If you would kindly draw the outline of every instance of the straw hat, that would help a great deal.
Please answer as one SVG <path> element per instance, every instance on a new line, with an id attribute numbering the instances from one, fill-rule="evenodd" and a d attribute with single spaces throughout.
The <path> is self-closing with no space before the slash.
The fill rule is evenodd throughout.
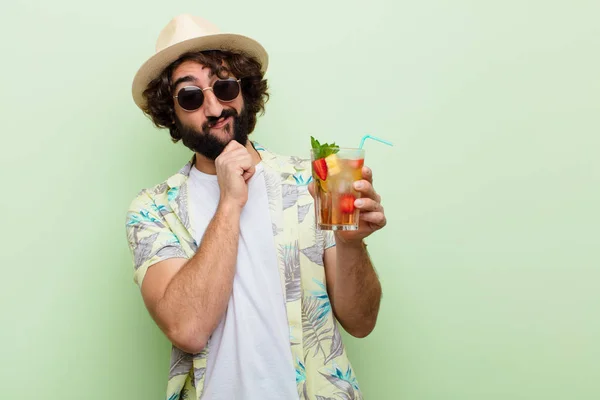
<path id="1" fill-rule="evenodd" d="M 185 53 L 190 51 L 221 50 L 244 54 L 255 59 L 260 63 L 262 73 L 266 71 L 268 64 L 268 54 L 261 44 L 253 39 L 242 35 L 230 33 L 222 33 L 218 27 L 203 18 L 186 14 L 182 14 L 172 19 L 159 34 L 156 44 L 156 52 L 140 68 L 134 78 L 132 88 L 132 93 L 135 103 L 142 109 L 146 103 L 142 95 L 149 83 L 158 76 L 167 67 Z"/>

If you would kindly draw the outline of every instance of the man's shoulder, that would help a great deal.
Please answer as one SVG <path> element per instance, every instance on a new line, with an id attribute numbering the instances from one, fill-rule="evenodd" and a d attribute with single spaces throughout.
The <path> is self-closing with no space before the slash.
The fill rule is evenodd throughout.
<path id="1" fill-rule="evenodd" d="M 294 166 L 299 167 L 307 168 L 310 167 L 310 159 L 301 157 L 296 155 L 279 155 L 278 157 L 284 162 L 288 163 Z"/>
<path id="2" fill-rule="evenodd" d="M 192 164 L 191 160 L 176 173 L 164 181 L 153 186 L 144 188 L 140 190 L 131 202 L 132 206 L 136 205 L 146 205 L 158 203 L 160 204 L 164 204 L 177 196 L 180 187 L 187 178 Z"/>
<path id="3" fill-rule="evenodd" d="M 275 159 L 279 165 L 286 165 L 291 166 L 298 170 L 310 169 L 311 162 L 310 158 L 303 157 L 298 155 L 292 155 L 280 153 L 269 149 L 256 142 L 253 142 L 255 148 L 261 155 L 265 154 Z"/>
<path id="4" fill-rule="evenodd" d="M 167 190 L 167 187 L 164 182 L 160 184 L 140 190 L 132 199 L 129 204 L 126 212 L 128 224 L 129 225 L 132 219 L 135 220 L 133 217 L 142 215 L 153 216 L 158 219 L 161 214 L 159 211 L 159 205 L 161 205 L 160 197 L 162 192 Z M 164 209 L 164 206 L 160 207 Z"/>
<path id="5" fill-rule="evenodd" d="M 144 194 L 152 198 L 159 196 L 168 194 L 169 189 L 169 185 L 167 180 L 148 188 L 142 189 L 139 194 Z"/>

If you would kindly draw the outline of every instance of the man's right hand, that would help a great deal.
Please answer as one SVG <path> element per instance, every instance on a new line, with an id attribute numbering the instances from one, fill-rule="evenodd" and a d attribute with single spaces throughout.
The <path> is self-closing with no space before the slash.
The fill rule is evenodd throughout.
<path id="1" fill-rule="evenodd" d="M 220 200 L 221 204 L 230 204 L 239 208 L 243 208 L 247 201 L 248 197 L 248 190 L 247 181 L 255 174 L 255 167 L 251 155 L 245 147 L 233 139 L 225 148 L 221 154 L 216 158 L 215 163 L 218 182 L 220 189 Z"/>

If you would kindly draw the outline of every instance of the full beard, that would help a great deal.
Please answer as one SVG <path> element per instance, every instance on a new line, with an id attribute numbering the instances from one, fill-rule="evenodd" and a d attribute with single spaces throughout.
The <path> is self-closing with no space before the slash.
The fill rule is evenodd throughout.
<path id="1" fill-rule="evenodd" d="M 248 140 L 248 115 L 244 107 L 239 114 L 233 109 L 224 109 L 219 117 L 209 117 L 202 127 L 201 132 L 193 127 L 183 124 L 176 118 L 176 125 L 181 134 L 183 144 L 194 152 L 200 154 L 209 159 L 214 161 L 219 156 L 230 141 L 234 140 L 245 146 Z M 233 137 L 229 139 L 217 137 L 210 132 L 211 127 L 221 118 L 225 119 L 233 116 L 233 124 L 226 124 L 222 129 L 231 137 L 231 130 L 233 125 Z"/>

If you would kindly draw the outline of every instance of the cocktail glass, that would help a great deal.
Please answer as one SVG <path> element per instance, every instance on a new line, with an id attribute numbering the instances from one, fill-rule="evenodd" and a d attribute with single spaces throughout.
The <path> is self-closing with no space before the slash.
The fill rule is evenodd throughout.
<path id="1" fill-rule="evenodd" d="M 315 184 L 316 214 L 316 220 L 319 230 L 357 230 L 359 226 L 359 210 L 354 205 L 355 200 L 360 197 L 360 193 L 355 190 L 353 186 L 354 182 L 362 179 L 362 168 L 364 164 L 365 150 L 358 148 L 339 148 L 335 147 L 325 153 L 334 153 L 322 158 L 315 158 L 324 153 L 322 147 L 318 152 L 311 148 L 312 173 Z"/>

